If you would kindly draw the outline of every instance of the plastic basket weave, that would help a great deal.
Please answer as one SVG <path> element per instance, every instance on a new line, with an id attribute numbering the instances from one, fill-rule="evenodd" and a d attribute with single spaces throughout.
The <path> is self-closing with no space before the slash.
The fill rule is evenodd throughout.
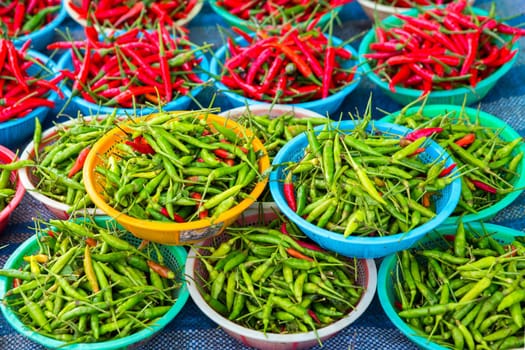
<path id="1" fill-rule="evenodd" d="M 210 250 L 200 249 L 200 247 L 218 246 L 230 238 L 226 233 L 201 242 L 193 247 L 189 252 L 185 270 L 189 292 L 192 299 L 203 313 L 222 328 L 231 336 L 246 345 L 259 349 L 278 350 L 307 349 L 319 344 L 316 335 L 313 331 L 305 333 L 286 334 L 266 333 L 242 327 L 222 316 L 206 303 L 199 290 L 207 288 L 203 285 L 208 276 L 208 272 L 197 256 L 205 256 L 211 254 Z M 333 336 L 339 331 L 348 326 L 355 321 L 366 311 L 374 296 L 377 283 L 377 273 L 374 259 L 359 259 L 357 263 L 358 274 L 357 285 L 365 287 L 360 300 L 353 311 L 343 318 L 323 328 L 317 330 L 318 335 L 321 340 L 325 340 Z M 277 214 L 273 211 L 268 211 L 258 214 L 242 215 L 237 222 L 243 226 L 253 226 L 267 223 L 276 218 Z"/>
<path id="2" fill-rule="evenodd" d="M 519 43 L 515 42 L 511 50 L 518 50 L 513 58 L 480 82 L 473 88 L 469 88 L 463 87 L 450 90 L 436 91 L 429 93 L 426 100 L 426 104 L 451 104 L 460 105 L 464 103 L 468 105 L 474 104 L 486 96 L 488 92 L 492 89 L 499 79 L 508 72 L 518 59 L 519 53 Z M 420 98 L 422 94 L 422 90 L 412 89 L 396 86 L 396 91 L 392 92 L 388 87 L 388 83 L 382 79 L 373 71 L 367 60 L 363 55 L 369 52 L 369 45 L 375 41 L 375 33 L 372 28 L 364 37 L 359 47 L 359 57 L 362 70 L 372 82 L 378 86 L 388 97 L 402 105 L 406 105 Z M 389 16 L 381 22 L 381 26 L 386 28 L 399 26 L 404 21 L 394 16 Z M 417 9 L 413 9 L 402 13 L 414 17 L 419 13 Z M 472 9 L 475 14 L 482 15 L 487 15 L 486 11 L 473 7 Z"/>
<path id="3" fill-rule="evenodd" d="M 467 116 L 472 123 L 476 122 L 480 125 L 496 130 L 500 131 L 498 134 L 500 138 L 509 142 L 521 136 L 514 129 L 501 119 L 488 113 L 473 108 L 451 105 L 430 105 L 422 107 L 412 107 L 404 111 L 393 112 L 379 120 L 393 123 L 398 115 L 402 113 L 407 114 L 412 114 L 417 112 L 426 117 L 431 118 L 446 114 L 453 112 L 455 113 L 452 118 L 462 115 Z M 525 186 L 525 159 L 523 159 L 518 166 L 517 171 L 518 176 L 514 178 L 511 182 L 516 190 L 509 193 L 494 205 L 479 211 L 477 214 L 472 213 L 464 215 L 461 220 L 464 222 L 479 221 L 491 219 L 500 211 L 511 204 L 522 193 Z M 521 144 L 511 153 L 514 155 L 520 152 L 525 152 L 525 144 Z M 456 223 L 459 218 L 458 216 L 451 216 L 444 222 L 448 224 Z"/>
<path id="4" fill-rule="evenodd" d="M 461 183 L 459 178 L 455 180 L 435 196 L 436 214 L 434 218 L 410 231 L 393 235 L 378 237 L 363 237 L 351 236 L 344 238 L 342 234 L 323 229 L 307 221 L 298 215 L 288 206 L 283 193 L 284 171 L 288 162 L 296 162 L 304 156 L 304 150 L 308 143 L 306 135 L 302 134 L 297 136 L 285 145 L 273 160 L 274 169 L 270 175 L 270 189 L 275 202 L 280 210 L 301 229 L 304 233 L 321 246 L 329 250 L 334 251 L 343 255 L 361 258 L 376 258 L 385 256 L 397 251 L 409 248 L 430 231 L 445 221 L 452 212 L 458 203 L 461 191 Z M 449 155 L 437 143 L 430 141 L 424 152 L 418 155 L 424 163 L 429 163 L 437 159 L 446 160 L 445 166 L 452 164 L 453 162 Z M 410 129 L 394 124 L 382 122 L 371 122 L 367 127 L 366 131 L 377 130 L 386 134 L 403 135 L 407 134 Z M 331 129 L 338 129 L 342 132 L 354 129 L 356 123 L 351 121 L 332 122 Z M 316 132 L 320 132 L 325 126 L 315 128 Z"/>
<path id="5" fill-rule="evenodd" d="M 394 290 L 394 275 L 398 261 L 396 253 L 384 258 L 380 266 L 378 276 L 378 296 L 382 307 L 390 320 L 399 330 L 420 347 L 424 349 L 437 350 L 446 350 L 447 348 L 432 342 L 424 337 L 415 334 L 414 330 L 398 316 L 394 304 L 396 298 Z M 465 228 L 477 232 L 485 232 L 490 233 L 493 238 L 500 243 L 506 244 L 511 242 L 516 236 L 524 236 L 525 233 L 505 227 L 493 224 L 485 224 L 473 222 L 465 224 Z M 436 248 L 444 245 L 443 235 L 455 235 L 457 229 L 457 225 L 445 225 L 428 234 L 428 235 L 417 244 L 424 248 Z"/>
<path id="6" fill-rule="evenodd" d="M 113 340 L 95 343 L 68 344 L 39 334 L 33 331 L 23 324 L 17 316 L 4 303 L 0 303 L 0 309 L 7 321 L 17 332 L 35 342 L 49 348 L 93 350 L 104 350 L 125 349 L 131 346 L 136 347 L 140 346 L 174 320 L 185 304 L 189 296 L 184 274 L 184 267 L 187 256 L 186 250 L 182 247 L 163 246 L 159 244 L 159 250 L 164 259 L 164 264 L 176 273 L 176 280 L 181 282 L 180 288 L 176 290 L 174 295 L 177 299 L 175 303 L 167 313 L 157 320 L 155 324 L 138 332 L 122 338 Z M 12 268 L 16 269 L 25 263 L 22 257 L 33 254 L 39 250 L 38 239 L 38 235 L 34 235 L 20 245 L 11 255 L 4 265 L 6 269 Z M 117 223 L 109 217 L 98 216 L 93 218 L 96 224 L 102 227 L 113 227 Z M 12 284 L 12 278 L 0 277 L 0 299 L 4 298 L 8 289 Z M 130 234 L 122 237 L 137 247 L 143 241 Z M 155 259 L 154 254 L 151 258 Z"/>
<path id="7" fill-rule="evenodd" d="M 263 179 L 257 183 L 251 193 L 239 203 L 220 215 L 213 221 L 209 218 L 181 223 L 146 220 L 135 218 L 115 209 L 108 204 L 103 195 L 103 189 L 104 177 L 94 169 L 103 163 L 101 157 L 119 153 L 114 146 L 125 140 L 130 129 L 127 123 L 123 123 L 107 133 L 94 145 L 89 153 L 83 168 L 83 177 L 86 190 L 95 205 L 105 213 L 113 218 L 134 235 L 140 238 L 159 243 L 175 245 L 181 245 L 200 241 L 212 236 L 220 234 L 225 228 L 234 222 L 241 213 L 254 203 L 263 191 L 267 183 L 267 178 Z M 206 114 L 207 123 L 217 122 L 232 130 L 240 137 L 248 137 L 252 135 L 251 131 L 242 127 L 232 120 L 223 118 L 212 114 Z M 262 175 L 270 165 L 264 146 L 259 139 L 254 137 L 252 143 L 255 152 L 261 152 L 258 162 L 259 171 Z M 184 111 L 169 112 L 176 118 L 178 114 L 184 114 Z M 157 114 L 152 114 L 143 118 L 153 117 Z M 202 114 L 199 118 L 205 118 Z"/>

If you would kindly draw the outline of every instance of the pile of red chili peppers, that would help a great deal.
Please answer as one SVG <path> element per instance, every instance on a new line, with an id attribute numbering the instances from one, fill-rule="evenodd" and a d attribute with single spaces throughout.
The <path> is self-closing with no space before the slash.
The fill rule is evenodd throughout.
<path id="1" fill-rule="evenodd" d="M 9 1 L 0 2 L 0 21 L 2 25 L 0 28 L 0 34 L 5 33 L 10 37 L 16 37 L 28 34 L 41 28 L 53 20 L 59 11 L 61 2 L 60 0 L 47 0 L 43 1 L 27 0 L 17 0 Z"/>
<path id="2" fill-rule="evenodd" d="M 240 0 L 219 0 L 215 3 L 226 10 L 230 13 L 244 20 L 253 20 L 257 22 L 267 22 L 271 20 L 279 22 L 270 24 L 289 23 L 301 23 L 313 20 L 317 20 L 334 8 L 343 5 L 353 0 L 331 0 L 321 1 L 299 0 L 274 0 L 270 1 L 252 0 L 248 1 Z"/>
<path id="3" fill-rule="evenodd" d="M 45 80 L 53 74 L 50 69 L 46 68 L 44 63 L 35 58 L 30 56 L 27 52 L 28 44 L 19 49 L 15 47 L 12 41 L 0 38 L 0 123 L 13 118 L 19 118 L 26 115 L 36 108 L 41 107 L 46 107 L 53 108 L 55 105 L 53 101 L 48 99 L 50 91 L 55 91 L 61 95 L 57 83 L 60 77 L 55 77 L 49 80 Z M 35 65 L 42 67 L 37 74 L 29 74 L 28 69 Z"/>
<path id="4" fill-rule="evenodd" d="M 473 87 L 513 58 L 517 51 L 512 48 L 516 40 L 525 34 L 525 30 L 504 24 L 491 15 L 479 15 L 474 13 L 466 0 L 462 0 L 450 4 L 443 8 L 434 8 L 414 16 L 400 14 L 396 15 L 402 22 L 394 27 L 385 27 L 379 24 L 375 28 L 375 39 L 370 45 L 364 57 L 368 59 L 375 73 L 388 81 L 390 90 L 395 92 L 396 86 L 421 90 L 426 94 L 432 91 L 453 89 L 461 87 Z"/>
<path id="5" fill-rule="evenodd" d="M 163 25 L 155 32 L 134 28 L 120 35 L 99 39 L 93 27 L 86 27 L 86 40 L 56 42 L 47 46 L 48 50 L 61 49 L 71 49 L 72 69 L 63 69 L 62 73 L 70 85 L 74 94 L 78 94 L 87 101 L 101 105 L 129 108 L 150 105 L 163 105 L 172 101 L 179 96 L 187 95 L 193 88 L 203 82 L 199 75 L 199 64 L 203 58 L 197 55 L 206 48 L 193 45 L 184 34 L 173 37 Z"/>
<path id="6" fill-rule="evenodd" d="M 157 23 L 161 23 L 165 25 L 172 26 L 177 25 L 177 22 L 185 20 L 195 9 L 200 0 L 186 0 L 170 1 L 166 0 L 158 1 L 138 1 L 120 0 L 116 1 L 98 0 L 92 1 L 86 0 L 82 0 L 78 6 L 73 0 L 69 0 L 68 6 L 82 19 L 105 28 L 116 28 L 120 29 L 130 27 L 151 29 L 155 28 Z"/>
<path id="7" fill-rule="evenodd" d="M 283 26 L 276 31 L 268 30 L 259 30 L 253 37 L 245 34 L 239 28 L 234 29 L 248 44 L 243 44 L 239 41 L 228 39 L 227 46 L 228 56 L 224 62 L 224 69 L 221 81 L 226 87 L 247 97 L 260 101 L 268 101 L 280 103 L 299 103 L 324 98 L 353 83 L 357 66 L 348 67 L 347 61 L 352 60 L 352 53 L 343 46 L 334 46 L 331 34 L 326 35 L 317 28 L 307 28 L 306 31 L 288 26 Z"/>

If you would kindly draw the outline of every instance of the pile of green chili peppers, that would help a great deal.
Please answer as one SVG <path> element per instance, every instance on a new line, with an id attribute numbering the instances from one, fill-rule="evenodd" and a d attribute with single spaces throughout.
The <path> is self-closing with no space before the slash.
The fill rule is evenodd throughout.
<path id="1" fill-rule="evenodd" d="M 17 161 L 13 161 L 9 163 L 0 164 L 0 211 L 4 210 L 9 203 L 12 199 L 16 192 L 15 184 L 11 178 L 11 174 L 15 171 L 26 166 L 32 165 L 33 162 L 29 160 L 19 160 Z"/>
<path id="2" fill-rule="evenodd" d="M 308 121 L 313 126 L 326 124 L 327 119 L 318 117 L 299 117 L 290 111 L 277 116 L 272 116 L 268 114 L 255 115 L 252 111 L 251 113 L 249 109 L 235 121 L 241 125 L 251 130 L 264 144 L 271 162 L 279 150 L 289 141 L 293 138 L 306 130 Z M 258 199 L 261 202 L 274 202 L 269 190 L 267 187 Z"/>
<path id="3" fill-rule="evenodd" d="M 460 223 L 455 234 L 444 236 L 441 247 L 428 247 L 418 250 L 407 250 L 397 253 L 398 261 L 393 277 L 398 315 L 419 335 L 447 348 L 464 349 L 504 349 L 521 348 L 525 345 L 524 331 L 525 283 L 525 249 L 523 237 L 515 237 L 514 241 L 505 245 L 495 239 L 490 232 L 477 232 L 469 227 L 467 223 Z"/>
<path id="4" fill-rule="evenodd" d="M 35 188 L 38 193 L 70 206 L 70 212 L 94 206 L 85 189 L 82 178 L 82 169 L 84 160 L 91 147 L 107 132 L 113 128 L 117 120 L 116 114 L 99 117 L 85 118 L 81 116 L 73 120 L 73 123 L 67 125 L 57 124 L 56 129 L 56 135 L 52 135 L 46 139 L 42 140 L 42 129 L 36 117 L 36 125 L 33 138 L 35 156 L 34 160 L 36 165 L 32 170 L 32 175 L 36 178 Z M 76 171 L 71 170 L 75 167 Z"/>
<path id="5" fill-rule="evenodd" d="M 286 166 L 284 173 L 284 196 L 293 211 L 292 202 L 296 202 L 296 213 L 317 226 L 348 236 L 390 235 L 408 231 L 431 220 L 436 214 L 435 200 L 442 190 L 455 179 L 450 176 L 441 176 L 447 162 L 440 158 L 426 164 L 416 155 L 424 151 L 428 138 L 422 137 L 409 141 L 404 137 L 375 130 L 367 131 L 368 120 L 362 119 L 353 130 L 341 130 L 329 125 L 320 131 L 314 131 L 311 125 L 306 132 L 308 142 L 303 158 Z M 294 191 L 288 189 L 293 185 Z"/>
<path id="6" fill-rule="evenodd" d="M 187 222 L 209 218 L 214 219 L 248 197 L 262 177 L 259 171 L 259 160 L 262 156 L 262 151 L 255 149 L 253 144 L 254 136 L 238 135 L 224 124 L 214 121 L 208 122 L 202 111 L 192 111 L 177 115 L 162 113 L 145 120 L 137 120 L 129 125 L 131 132 L 127 135 L 128 139 L 115 145 L 115 151 L 102 156 L 102 164 L 94 169 L 103 176 L 104 181 L 103 194 L 109 205 L 135 218 L 169 222 Z"/>
<path id="7" fill-rule="evenodd" d="M 433 139 L 441 145 L 453 158 L 456 164 L 456 171 L 461 174 L 462 188 L 460 200 L 452 215 L 458 216 L 465 214 L 476 214 L 480 211 L 495 204 L 515 189 L 513 185 L 519 177 L 518 170 L 524 155 L 519 149 L 523 144 L 522 136 L 512 140 L 505 140 L 500 137 L 501 130 L 497 128 L 483 125 L 477 120 L 471 120 L 467 114 L 451 112 L 432 118 L 425 116 L 424 111 L 412 114 L 400 113 L 393 122 L 416 130 L 426 128 L 433 128 L 438 127 L 444 129 L 434 135 Z"/>
<path id="8" fill-rule="evenodd" d="M 37 221 L 35 226 L 38 237 L 39 250 L 30 255 L 24 256 L 25 263 L 18 269 L 0 269 L 0 275 L 11 278 L 14 286 L 8 290 L 4 301 L 24 324 L 34 331 L 51 338 L 69 343 L 96 342 L 124 337 L 147 327 L 164 315 L 175 304 L 177 292 L 180 287 L 180 272 L 169 269 L 164 263 L 164 257 L 153 242 L 141 250 L 126 240 L 126 231 L 112 227 L 99 226 L 88 219 L 78 222 L 57 220 Z"/>
<path id="9" fill-rule="evenodd" d="M 264 332 L 282 334 L 315 331 L 332 323 L 345 316 L 355 308 L 361 297 L 364 287 L 362 283 L 357 259 L 345 258 L 341 259 L 335 254 L 321 250 L 319 247 L 305 247 L 304 236 L 294 224 L 277 219 L 267 224 L 258 224 L 248 227 L 227 227 L 224 236 L 215 240 L 212 246 L 200 246 L 197 252 L 201 268 L 196 268 L 195 278 L 201 286 L 201 293 L 210 306 L 223 316 L 244 327 Z"/>

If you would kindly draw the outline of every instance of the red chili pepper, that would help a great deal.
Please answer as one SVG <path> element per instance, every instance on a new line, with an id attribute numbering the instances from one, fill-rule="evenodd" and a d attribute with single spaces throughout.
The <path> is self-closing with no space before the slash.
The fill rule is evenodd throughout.
<path id="1" fill-rule="evenodd" d="M 450 174 L 455 167 L 456 167 L 456 163 L 453 163 L 445 168 L 440 172 L 439 177 L 444 177 Z"/>
<path id="2" fill-rule="evenodd" d="M 450 242 L 454 242 L 455 240 L 455 235 L 449 234 L 445 235 L 442 236 L 446 239 L 444 240 L 446 240 Z"/>
<path id="3" fill-rule="evenodd" d="M 82 169 L 88 154 L 90 150 L 90 146 L 87 146 L 80 152 L 75 161 L 68 174 L 69 179 L 70 178 L 72 177 Z"/>
<path id="4" fill-rule="evenodd" d="M 87 245 L 91 247 L 96 247 L 97 243 L 98 243 L 96 239 L 89 237 L 88 236 L 85 240 L 86 245 Z"/>
<path id="5" fill-rule="evenodd" d="M 397 300 L 395 300 L 394 303 L 394 305 L 396 309 L 402 311 L 400 310 L 404 310 L 403 309 L 401 302 L 400 302 Z"/>
<path id="6" fill-rule="evenodd" d="M 429 128 L 425 128 L 419 129 L 412 131 L 406 135 L 405 134 L 404 139 L 411 141 L 414 141 L 422 137 L 428 137 L 436 133 L 441 133 L 444 129 L 440 127 L 431 127 Z"/>
<path id="7" fill-rule="evenodd" d="M 153 154 L 157 153 L 155 151 L 142 136 L 138 136 L 132 141 L 128 140 L 124 143 L 130 146 L 138 152 L 144 154 Z"/>
<path id="8" fill-rule="evenodd" d="M 498 193 L 497 189 L 481 181 L 472 179 L 469 179 L 472 184 L 477 188 L 489 193 L 496 194 Z"/>
<path id="9" fill-rule="evenodd" d="M 283 186 L 283 191 L 285 199 L 288 205 L 292 211 L 296 212 L 297 210 L 297 203 L 296 199 L 294 186 L 293 181 L 292 174 L 293 173 L 289 172 L 286 177 Z"/>
<path id="10" fill-rule="evenodd" d="M 309 309 L 307 311 L 309 316 L 318 324 L 321 324 L 321 322 L 318 317 L 316 313 L 313 310 Z"/>
<path id="11" fill-rule="evenodd" d="M 209 211 L 206 209 L 201 210 L 202 202 L 202 197 L 201 193 L 196 192 L 192 192 L 190 195 L 190 197 L 196 200 L 197 200 L 196 208 L 197 208 L 199 219 L 203 220 L 208 217 Z"/>
<path id="12" fill-rule="evenodd" d="M 312 258 L 298 251 L 293 248 L 290 247 L 286 249 L 286 252 L 291 256 L 296 258 L 305 260 L 310 261 L 314 261 Z"/>
<path id="13" fill-rule="evenodd" d="M 456 143 L 455 144 L 462 147 L 466 147 L 473 143 L 474 142 L 476 138 L 476 135 L 473 133 L 469 133 L 454 142 Z"/>
<path id="14" fill-rule="evenodd" d="M 150 268 L 157 273 L 163 278 L 170 279 L 174 279 L 176 276 L 175 272 L 170 269 L 166 266 L 160 264 L 151 260 L 147 260 L 147 263 Z"/>

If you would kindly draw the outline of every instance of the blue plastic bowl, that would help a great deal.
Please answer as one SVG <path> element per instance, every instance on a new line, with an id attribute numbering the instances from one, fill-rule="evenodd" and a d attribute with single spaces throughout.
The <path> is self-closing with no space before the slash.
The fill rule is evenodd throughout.
<path id="1" fill-rule="evenodd" d="M 442 115 L 449 114 L 451 118 L 466 117 L 473 123 L 477 123 L 498 132 L 499 138 L 508 142 L 520 137 L 519 133 L 504 121 L 495 116 L 477 109 L 462 106 L 452 105 L 430 105 L 422 107 L 412 107 L 405 110 L 395 112 L 384 117 L 380 120 L 386 122 L 394 123 L 397 116 L 403 113 L 407 115 L 418 113 L 430 119 Z M 481 210 L 477 213 L 472 213 L 466 214 L 461 217 L 457 216 L 451 216 L 444 222 L 447 224 L 454 224 L 460 219 L 464 222 L 481 221 L 491 219 L 517 199 L 523 191 L 525 187 L 525 159 L 523 159 L 518 166 L 517 171 L 518 176 L 513 179 L 512 184 L 516 189 L 503 197 L 498 202 L 491 206 Z M 525 144 L 521 144 L 512 153 L 514 156 L 520 152 L 525 152 Z M 454 114 L 449 113 L 454 112 Z"/>
<path id="2" fill-rule="evenodd" d="M 494 87 L 498 80 L 510 70 L 517 60 L 519 55 L 519 44 L 517 41 L 513 46 L 513 50 L 518 50 L 513 58 L 491 74 L 491 75 L 477 83 L 476 87 L 472 88 L 463 87 L 450 90 L 446 90 L 430 92 L 426 98 L 426 104 L 447 104 L 460 105 L 465 104 L 470 105 L 475 103 L 485 97 L 490 90 Z M 402 105 L 410 104 L 420 98 L 423 92 L 422 90 L 413 89 L 396 86 L 396 92 L 392 92 L 389 88 L 388 83 L 375 73 L 373 71 L 364 55 L 370 52 L 369 47 L 376 39 L 374 29 L 372 29 L 364 36 L 359 47 L 359 59 L 362 70 L 367 77 L 385 93 L 388 97 Z M 381 26 L 387 28 L 399 26 L 404 21 L 394 16 L 390 16 L 381 22 Z M 402 13 L 414 17 L 419 13 L 417 9 L 413 9 Z M 487 15 L 486 11 L 473 7 L 472 9 L 475 14 L 482 15 Z"/>
<path id="3" fill-rule="evenodd" d="M 123 108 L 103 106 L 90 102 L 79 96 L 72 96 L 72 91 L 66 84 L 62 84 L 62 90 L 64 94 L 66 102 L 69 101 L 67 108 L 68 113 L 74 116 L 79 112 L 84 115 L 108 115 L 117 110 L 117 115 L 134 115 L 139 116 L 159 112 L 159 107 L 145 107 L 135 110 L 132 108 Z M 188 95 L 180 96 L 174 100 L 160 107 L 163 111 L 186 110 L 193 100 L 202 90 L 205 83 L 202 84 L 192 89 Z M 71 50 L 62 55 L 57 64 L 57 71 L 66 69 L 70 70 L 74 69 L 71 57 Z M 198 76 L 205 82 L 208 78 L 207 73 L 209 65 L 207 60 L 203 53 L 200 52 L 195 55 L 203 60 L 199 64 L 201 72 Z"/>
<path id="4" fill-rule="evenodd" d="M 283 194 L 284 171 L 289 162 L 296 162 L 304 156 L 304 150 L 308 143 L 306 133 L 302 133 L 291 140 L 279 151 L 272 163 L 274 169 L 270 174 L 270 190 L 274 200 L 279 209 L 291 220 L 310 238 L 324 248 L 349 257 L 366 258 L 379 258 L 412 246 L 427 233 L 445 221 L 455 208 L 459 200 L 461 189 L 461 182 L 458 178 L 442 190 L 436 198 L 436 216 L 431 220 L 417 227 L 410 231 L 393 235 L 377 237 L 360 237 L 351 235 L 346 238 L 341 234 L 321 228 L 307 221 L 295 213 L 288 205 Z M 443 148 L 431 140 L 424 152 L 419 155 L 421 160 L 425 163 L 429 163 L 437 159 L 446 161 L 445 165 L 451 165 L 453 161 Z M 390 134 L 403 135 L 407 134 L 410 129 L 394 124 L 376 121 L 368 124 L 366 131 L 376 130 Z M 338 122 L 332 122 L 331 129 L 338 129 L 342 132 L 353 130 L 358 123 L 350 120 Z M 321 125 L 314 129 L 317 134 L 326 127 Z"/>
<path id="5" fill-rule="evenodd" d="M 35 126 L 34 118 L 38 118 L 42 125 L 51 110 L 49 107 L 38 107 L 24 117 L 11 119 L 0 123 L 0 144 L 12 148 L 20 147 L 20 145 L 27 141 L 29 137 L 33 135 Z M 33 57 L 38 59 L 45 64 L 49 71 L 47 71 L 42 67 L 35 64 L 28 68 L 28 73 L 33 76 L 39 75 L 52 77 L 55 73 L 55 63 L 48 57 L 36 51 L 28 50 L 28 54 Z M 56 92 L 51 91 L 47 98 L 56 104 L 59 98 Z"/>
<path id="6" fill-rule="evenodd" d="M 449 348 L 444 347 L 433 342 L 422 336 L 417 335 L 413 329 L 402 319 L 398 315 L 394 304 L 397 299 L 395 295 L 394 288 L 396 266 L 398 261 L 395 253 L 384 258 L 381 263 L 378 275 L 378 283 L 377 290 L 380 303 L 390 321 L 406 336 L 413 342 L 423 349 L 438 350 L 448 350 Z M 466 224 L 470 229 L 476 232 L 484 232 L 493 233 L 492 237 L 497 241 L 504 244 L 511 243 L 515 237 L 525 235 L 523 232 L 497 225 L 484 223 L 473 222 Z M 457 227 L 456 225 L 444 225 L 431 232 L 418 243 L 425 248 L 435 248 L 443 245 L 446 240 L 441 237 L 444 235 L 455 235 Z"/>
<path id="7" fill-rule="evenodd" d="M 21 36 L 12 39 L 15 46 L 20 47 L 29 40 L 31 40 L 31 44 L 30 48 L 37 51 L 45 51 L 47 45 L 54 41 L 55 31 L 58 27 L 64 20 L 67 16 L 67 13 L 64 7 L 62 5 L 57 14 L 53 20 L 46 25 L 35 31 L 31 33 Z"/>
<path id="8" fill-rule="evenodd" d="M 145 343 L 152 337 L 171 323 L 182 309 L 189 298 L 189 293 L 184 274 L 184 268 L 187 257 L 186 250 L 182 247 L 162 245 L 159 250 L 163 257 L 167 267 L 176 272 L 176 278 L 181 281 L 181 286 L 176 292 L 177 299 L 171 308 L 151 326 L 121 338 L 101 342 L 69 344 L 45 336 L 36 332 L 22 322 L 18 316 L 4 303 L 0 303 L 0 309 L 7 322 L 20 334 L 37 343 L 50 349 L 85 350 L 109 350 L 137 348 Z M 25 264 L 23 257 L 34 253 L 39 250 L 38 235 L 37 233 L 24 242 L 13 252 L 5 263 L 4 268 L 11 268 L 16 269 Z M 116 227 L 121 228 L 113 219 L 107 216 L 100 216 L 92 218 L 99 227 Z M 12 287 L 12 278 L 0 277 L 0 298 L 4 298 L 7 292 Z M 138 246 L 142 240 L 128 233 L 123 238 L 133 245 Z M 74 220 L 92 220 L 85 216 Z"/>
<path id="9" fill-rule="evenodd" d="M 335 94 L 331 95 L 324 99 L 314 100 L 302 103 L 288 104 L 287 105 L 305 108 L 323 115 L 334 113 L 340 106 L 344 100 L 358 85 L 361 79 L 361 69 L 358 67 L 354 77 L 354 81 L 339 91 Z M 261 101 L 248 98 L 243 95 L 233 92 L 219 80 L 215 78 L 215 85 L 218 91 L 224 94 L 233 108 L 256 104 L 264 104 L 271 105 L 271 102 Z M 215 52 L 210 64 L 210 76 L 217 77 L 221 76 L 223 66 L 228 46 L 224 45 Z M 352 60 L 348 60 L 342 65 L 346 68 L 350 68 L 356 65 L 358 61 Z M 345 45 L 344 48 L 351 52 L 353 57 L 357 58 L 357 51 L 349 45 Z M 235 41 L 241 45 L 247 45 L 247 42 L 242 37 L 238 37 Z M 335 46 L 341 45 L 343 41 L 335 37 L 331 37 Z"/>

